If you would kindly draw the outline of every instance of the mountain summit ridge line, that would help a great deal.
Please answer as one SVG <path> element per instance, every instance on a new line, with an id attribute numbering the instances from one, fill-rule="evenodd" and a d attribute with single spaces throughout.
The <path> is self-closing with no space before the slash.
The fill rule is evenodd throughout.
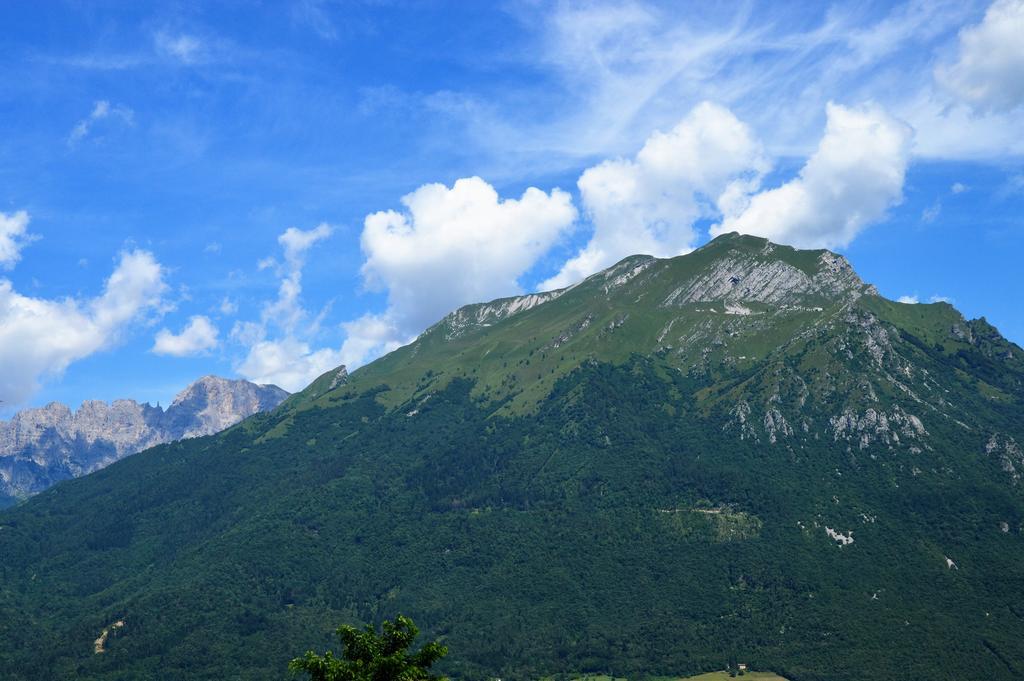
<path id="1" fill-rule="evenodd" d="M 153 446 L 178 439 L 211 435 L 233 425 L 252 414 L 274 408 L 289 394 L 273 385 L 258 385 L 247 381 L 226 379 L 208 375 L 196 380 L 180 392 L 166 409 L 128 399 L 118 399 L 109 403 L 97 400 L 85 400 L 76 411 L 59 402 L 52 402 L 42 407 L 20 410 L 7 421 L 0 421 L 0 496 L 15 499 L 37 493 L 58 481 L 90 473 L 131 454 Z"/>

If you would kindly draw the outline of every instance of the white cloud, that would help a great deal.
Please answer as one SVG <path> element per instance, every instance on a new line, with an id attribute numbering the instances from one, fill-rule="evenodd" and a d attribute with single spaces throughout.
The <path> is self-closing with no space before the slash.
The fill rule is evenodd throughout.
<path id="1" fill-rule="evenodd" d="M 97 122 L 109 118 L 117 118 L 127 125 L 134 125 L 134 111 L 126 106 L 118 105 L 112 105 L 106 100 L 95 101 L 94 107 L 90 114 L 75 125 L 68 137 L 68 146 L 74 146 L 88 135 Z"/>
<path id="2" fill-rule="evenodd" d="M 259 322 L 237 322 L 230 334 L 234 340 L 246 347 L 246 356 L 236 367 L 236 371 L 247 379 L 260 383 L 272 383 L 292 392 L 302 389 L 322 373 L 340 364 L 341 350 L 329 348 L 313 348 L 311 342 L 320 324 L 320 317 L 313 318 L 301 303 L 302 273 L 309 250 L 317 243 L 329 237 L 333 230 L 326 222 L 309 231 L 290 227 L 277 238 L 283 252 L 283 262 L 268 257 L 260 261 L 259 270 L 274 268 L 280 281 L 277 298 L 264 305 Z M 226 299 L 222 302 L 221 310 L 236 309 L 235 303 Z"/>
<path id="3" fill-rule="evenodd" d="M 963 193 L 969 189 L 967 186 L 960 182 L 956 182 L 950 187 L 950 192 L 955 195 Z"/>
<path id="4" fill-rule="evenodd" d="M 1004 198 L 1018 194 L 1024 193 L 1024 174 L 1019 174 L 1009 177 L 1007 180 L 997 191 L 997 195 Z"/>
<path id="5" fill-rule="evenodd" d="M 19 211 L 11 214 L 0 212 L 0 268 L 7 269 L 14 267 L 21 257 L 21 250 L 36 237 L 26 232 L 30 219 L 29 214 L 25 211 Z"/>
<path id="6" fill-rule="evenodd" d="M 311 230 L 300 230 L 292 226 L 279 236 L 278 241 L 284 252 L 284 264 L 274 263 L 281 278 L 277 300 L 265 307 L 263 312 L 264 322 L 273 321 L 290 334 L 308 315 L 300 303 L 302 270 L 305 264 L 306 253 L 316 243 L 329 237 L 333 231 L 329 225 L 323 223 Z M 259 268 L 264 269 L 263 260 Z"/>
<path id="7" fill-rule="evenodd" d="M 116 344 L 125 328 L 153 312 L 159 312 L 166 287 L 163 280 L 164 269 L 149 252 L 138 250 L 122 254 L 101 295 L 90 300 L 50 300 L 25 296 L 14 290 L 10 281 L 0 279 L 0 400 L 17 405 L 30 397 L 45 378 L 59 375 L 73 362 Z"/>
<path id="8" fill-rule="evenodd" d="M 937 219 L 941 212 L 942 206 L 940 201 L 937 201 L 922 211 L 921 217 L 921 221 L 926 224 L 932 223 Z"/>
<path id="9" fill-rule="evenodd" d="M 291 392 L 303 389 L 318 376 L 343 363 L 339 351 L 327 348 L 313 350 L 308 343 L 293 336 L 286 336 L 276 340 L 261 340 L 252 345 L 245 359 L 237 368 L 239 374 L 256 383 L 277 385 Z"/>
<path id="10" fill-rule="evenodd" d="M 236 314 L 238 310 L 238 302 L 227 297 L 224 297 L 218 307 L 221 314 L 228 316 Z"/>
<path id="11" fill-rule="evenodd" d="M 502 199 L 491 185 L 477 177 L 458 179 L 450 188 L 441 184 L 427 184 L 402 198 L 403 212 L 388 210 L 366 216 L 361 242 L 366 258 L 361 271 L 369 288 L 388 291 L 387 321 L 397 331 L 393 341 L 403 341 L 463 304 L 521 293 L 520 278 L 573 226 L 577 213 L 569 194 L 556 188 L 549 193 L 530 187 L 517 199 Z"/>
<path id="12" fill-rule="evenodd" d="M 966 27 L 959 32 L 958 59 L 950 65 L 937 68 L 935 74 L 937 80 L 955 95 L 980 111 L 1008 111 L 1024 103 L 1024 0 L 996 0 L 988 9 L 981 23 Z"/>
<path id="13" fill-rule="evenodd" d="M 332 234 L 332 229 L 327 223 L 322 223 L 312 230 L 302 230 L 291 227 L 278 237 L 278 241 L 284 250 L 285 262 L 293 269 L 301 269 L 304 264 L 307 251 L 317 242 L 327 238 Z"/>
<path id="14" fill-rule="evenodd" d="M 337 30 L 329 14 L 328 9 L 322 0 L 299 0 L 292 4 L 292 15 L 295 22 L 310 27 L 322 38 L 326 40 L 334 40 L 337 36 Z"/>
<path id="15" fill-rule="evenodd" d="M 154 42 L 158 52 L 175 59 L 185 64 L 192 64 L 201 61 L 205 55 L 205 45 L 199 38 L 186 34 L 174 34 L 164 31 L 160 31 L 154 35 Z"/>
<path id="16" fill-rule="evenodd" d="M 984 161 L 1003 158 L 1013 158 L 1024 155 L 1024 137 L 1018 133 L 1024 126 L 1024 108 L 1008 111 L 978 111 L 928 86 L 891 107 L 892 113 L 910 124 L 915 132 L 913 151 L 915 158 Z"/>
<path id="17" fill-rule="evenodd" d="M 902 189 L 909 157 L 912 129 L 875 106 L 852 108 L 828 103 L 826 131 L 816 150 L 800 171 L 799 176 L 779 187 L 754 194 L 741 210 L 728 211 L 725 219 L 711 230 L 713 235 L 734 231 L 766 237 L 777 242 L 808 248 L 831 248 L 847 246 L 868 224 L 883 218 L 888 208 L 902 200 Z"/>
<path id="18" fill-rule="evenodd" d="M 201 315 L 191 316 L 187 325 L 179 334 L 175 334 L 166 328 L 160 330 L 156 335 L 152 352 L 159 355 L 168 355 L 178 357 L 183 357 L 201 354 L 216 347 L 218 343 L 218 331 L 209 318 Z"/>
<path id="19" fill-rule="evenodd" d="M 367 314 L 355 320 L 343 323 L 342 327 L 346 334 L 346 338 L 340 350 L 341 362 L 349 367 L 357 367 L 376 357 L 381 356 L 396 349 L 407 342 L 411 342 L 412 337 L 401 340 L 402 335 L 387 315 Z"/>
<path id="20" fill-rule="evenodd" d="M 918 94 L 935 90 L 932 74 L 938 56 L 956 40 L 956 31 L 978 13 L 976 4 L 943 0 L 914 0 L 898 3 L 814 3 L 808 4 L 746 3 L 741 11 L 692 12 L 686 4 L 630 0 L 512 4 L 511 12 L 538 37 L 537 44 L 518 51 L 528 67 L 542 74 L 541 86 L 489 88 L 483 96 L 468 92 L 433 93 L 425 105 L 465 126 L 467 138 L 493 154 L 486 171 L 490 177 L 514 177 L 525 169 L 562 173 L 592 159 L 626 154 L 639 147 L 652 129 L 666 129 L 703 98 L 723 104 L 751 127 L 773 156 L 806 156 L 813 153 L 827 100 L 850 102 L 875 101 L 908 122 Z M 954 134 L 930 118 L 944 115 L 947 99 L 919 113 L 935 134 L 926 136 L 928 156 L 1004 156 L 1017 152 L 999 143 L 1019 139 L 1020 121 L 992 120 L 970 126 L 985 134 L 977 141 Z"/>
<path id="21" fill-rule="evenodd" d="M 897 302 L 905 304 L 920 304 L 920 300 L 917 294 L 907 295 L 900 296 L 897 300 Z M 931 295 L 928 300 L 929 303 L 940 303 L 938 302 L 952 303 L 953 299 L 945 296 L 937 295 Z"/>
<path id="22" fill-rule="evenodd" d="M 661 257 L 674 256 L 691 250 L 697 238 L 694 222 L 702 217 L 718 214 L 718 203 L 730 204 L 737 195 L 756 189 L 762 175 L 769 167 L 760 145 L 748 127 L 723 107 L 705 101 L 697 106 L 668 133 L 653 133 L 633 159 L 608 160 L 583 172 L 578 182 L 584 208 L 594 227 L 594 234 L 585 248 L 563 266 L 558 274 L 542 284 L 542 288 L 556 288 L 568 285 L 629 255 L 643 253 Z"/>

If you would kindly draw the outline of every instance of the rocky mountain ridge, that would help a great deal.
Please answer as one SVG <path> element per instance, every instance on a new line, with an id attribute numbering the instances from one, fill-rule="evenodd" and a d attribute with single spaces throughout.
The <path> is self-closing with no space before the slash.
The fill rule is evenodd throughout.
<path id="1" fill-rule="evenodd" d="M 42 407 L 22 410 L 5 422 L 0 422 L 0 497 L 19 499 L 39 492 L 60 480 L 81 476 L 104 467 L 128 455 L 162 443 L 217 433 L 256 413 L 273 409 L 289 395 L 276 386 L 205 376 L 186 387 L 166 409 L 123 398 L 110 403 L 87 399 L 75 412 L 63 404 L 54 402 Z"/>
<path id="2" fill-rule="evenodd" d="M 740 659 L 800 681 L 899 681 L 911 677 L 1016 681 L 1024 667 L 1024 623 L 1019 594 L 1024 576 L 1024 352 L 983 319 L 968 320 L 946 303 L 914 305 L 886 300 L 833 252 L 804 251 L 733 233 L 688 254 L 664 260 L 637 254 L 567 289 L 482 303 L 458 309 L 404 347 L 352 372 L 335 367 L 272 412 L 255 416 L 217 436 L 161 445 L 48 491 L 0 515 L 0 677 L 17 679 L 236 678 L 276 681 L 296 650 L 328 647 L 337 622 L 374 622 L 406 612 L 458 652 L 442 671 L 451 678 L 574 678 L 587 673 L 619 678 L 680 678 Z"/>

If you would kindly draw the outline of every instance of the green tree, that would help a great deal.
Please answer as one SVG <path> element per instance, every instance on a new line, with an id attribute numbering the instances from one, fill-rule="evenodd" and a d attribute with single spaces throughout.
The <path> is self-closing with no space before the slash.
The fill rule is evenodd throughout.
<path id="1" fill-rule="evenodd" d="M 431 665 L 446 655 L 449 649 L 436 641 L 427 643 L 417 652 L 411 652 L 410 648 L 419 631 L 411 619 L 399 614 L 393 621 L 384 621 L 379 635 L 370 624 L 361 630 L 349 625 L 342 625 L 336 630 L 343 647 L 342 657 L 337 657 L 329 650 L 322 657 L 310 649 L 303 657 L 292 659 L 288 668 L 294 672 L 308 672 L 312 681 L 446 681 L 445 677 L 430 674 L 429 669 Z"/>

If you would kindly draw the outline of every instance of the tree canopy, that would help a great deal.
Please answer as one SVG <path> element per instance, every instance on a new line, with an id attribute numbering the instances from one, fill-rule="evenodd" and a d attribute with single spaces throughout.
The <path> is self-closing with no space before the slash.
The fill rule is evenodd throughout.
<path id="1" fill-rule="evenodd" d="M 399 614 L 393 621 L 383 621 L 381 633 L 377 633 L 373 626 L 368 625 L 362 630 L 349 625 L 342 625 L 336 631 L 343 648 L 341 657 L 336 657 L 331 650 L 321 656 L 310 650 L 302 657 L 293 659 L 289 664 L 289 670 L 308 672 L 312 681 L 445 681 L 444 676 L 432 675 L 429 670 L 432 665 L 447 654 L 448 649 L 436 641 L 428 642 L 417 653 L 410 650 L 419 630 L 410 618 Z"/>

